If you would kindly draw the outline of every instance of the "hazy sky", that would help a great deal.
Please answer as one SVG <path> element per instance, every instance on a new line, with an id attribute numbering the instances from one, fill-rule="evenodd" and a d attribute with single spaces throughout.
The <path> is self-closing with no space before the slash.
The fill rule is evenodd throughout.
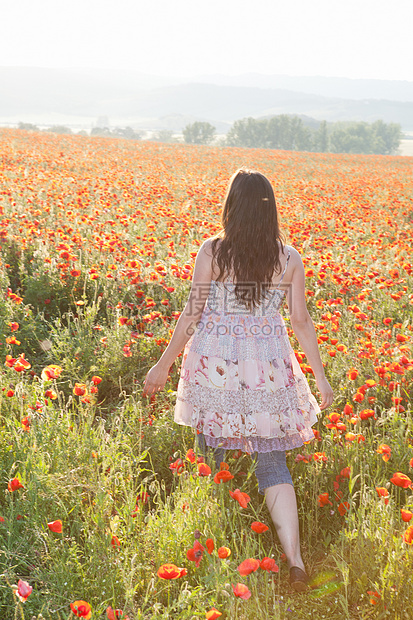
<path id="1" fill-rule="evenodd" d="M 337 76 L 341 77 L 413 80 L 413 47 L 412 42 L 413 0 L 252 0 L 210 0 L 203 2 L 195 0 L 8 0 L 2 0 L 0 6 L 3 25 L 0 40 L 0 66 L 13 66 L 115 68 L 133 69 L 150 74 L 188 77 L 214 73 L 233 75 L 251 72 L 266 74 Z"/>

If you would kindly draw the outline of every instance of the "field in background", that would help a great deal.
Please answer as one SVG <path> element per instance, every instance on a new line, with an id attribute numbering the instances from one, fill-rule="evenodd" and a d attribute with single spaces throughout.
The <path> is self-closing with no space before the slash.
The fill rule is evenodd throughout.
<path id="1" fill-rule="evenodd" d="M 404 157 L 329 155 L 248 149 L 225 149 L 0 130 L 0 328 L 1 383 L 0 400 L 0 607 L 8 617 L 70 618 L 70 603 L 85 599 L 93 608 L 92 620 L 106 617 L 106 607 L 121 608 L 130 619 L 201 618 L 214 606 L 226 618 L 409 618 L 412 597 L 413 541 L 412 512 L 413 444 L 411 406 L 412 372 L 412 308 L 413 159 Z M 319 417 L 314 442 L 288 453 L 287 460 L 296 486 L 304 561 L 317 586 L 307 596 L 293 594 L 288 585 L 287 569 L 248 457 L 229 452 L 227 460 L 233 479 L 221 484 L 196 462 L 194 437 L 190 429 L 175 426 L 172 419 L 181 356 L 177 359 L 163 393 L 150 400 L 141 398 L 143 378 L 165 348 L 188 295 L 195 256 L 203 240 L 219 230 L 220 209 L 229 177 L 241 164 L 257 168 L 272 180 L 286 241 L 300 251 L 306 268 L 308 307 L 316 327 L 322 358 L 335 394 L 334 406 Z M 256 570 L 246 577 L 237 569 L 245 559 L 273 558 L 279 570 Z M 312 372 L 289 327 L 297 358 L 317 396 Z M 158 577 L 158 570 L 168 562 L 183 570 L 169 581 Z M 24 603 L 14 594 L 19 578 L 34 588 Z M 235 596 L 233 589 L 240 582 L 253 593 L 247 601 Z M 251 498 L 244 508 L 229 494 L 237 489 Z M 266 523 L 270 528 L 260 535 L 250 528 L 254 520 Z M 196 560 L 190 551 L 197 541 L 203 547 Z M 224 559 L 217 554 L 221 546 L 232 553 Z"/>

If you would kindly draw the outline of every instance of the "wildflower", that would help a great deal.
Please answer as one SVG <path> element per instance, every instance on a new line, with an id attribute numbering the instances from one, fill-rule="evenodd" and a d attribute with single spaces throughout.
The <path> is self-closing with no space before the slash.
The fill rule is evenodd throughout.
<path id="1" fill-rule="evenodd" d="M 19 340 L 18 341 L 14 335 L 12 336 L 6 337 L 6 343 L 9 344 L 16 344 L 17 346 L 21 344 L 21 343 Z"/>
<path id="2" fill-rule="evenodd" d="M 368 593 L 370 596 L 370 604 L 374 605 L 378 603 L 378 599 L 382 598 L 381 597 L 381 595 L 376 591 L 367 591 L 367 595 Z"/>
<path id="3" fill-rule="evenodd" d="M 187 570 L 184 568 L 180 568 L 173 564 L 168 563 L 161 566 L 160 567 L 157 572 L 157 576 L 162 579 L 168 580 L 172 579 L 176 579 L 184 576 L 187 574 Z"/>
<path id="4" fill-rule="evenodd" d="M 222 482 L 226 482 L 234 478 L 234 477 L 228 470 L 224 469 L 222 469 L 222 470 L 216 473 L 214 477 L 214 482 L 218 484 Z"/>
<path id="5" fill-rule="evenodd" d="M 305 455 L 299 454 L 294 458 L 295 462 L 299 462 L 302 461 L 306 463 L 309 463 L 309 459 L 312 457 Z"/>
<path id="6" fill-rule="evenodd" d="M 229 491 L 230 495 L 233 499 L 237 500 L 242 508 L 246 508 L 249 501 L 250 501 L 250 497 L 245 493 L 240 491 L 239 489 L 234 489 L 236 490 L 232 492 L 231 490 Z"/>
<path id="7" fill-rule="evenodd" d="M 106 612 L 108 620 L 115 620 L 119 619 L 124 620 L 129 620 L 129 616 L 123 614 L 125 613 L 120 609 L 113 609 L 113 608 L 109 606 L 106 610 Z"/>
<path id="8" fill-rule="evenodd" d="M 12 478 L 8 483 L 8 490 L 11 492 L 15 491 L 21 488 L 24 488 L 24 486 L 23 486 L 18 478 Z"/>
<path id="9" fill-rule="evenodd" d="M 73 393 L 76 395 L 80 396 L 84 396 L 87 392 L 87 387 L 85 384 L 75 383 L 75 385 L 73 389 Z"/>
<path id="10" fill-rule="evenodd" d="M 391 457 L 391 448 L 386 444 L 380 444 L 377 449 L 376 452 L 383 455 L 382 457 L 385 462 L 387 462 Z"/>
<path id="11" fill-rule="evenodd" d="M 353 368 L 349 370 L 348 369 L 347 374 L 348 378 L 353 381 L 354 380 L 357 378 L 358 374 L 358 370 L 354 368 Z"/>
<path id="12" fill-rule="evenodd" d="M 26 417 L 22 418 L 21 423 L 24 431 L 29 432 L 30 428 L 30 420 L 28 416 L 24 416 Z"/>
<path id="13" fill-rule="evenodd" d="M 340 503 L 337 508 L 341 516 L 344 516 L 348 510 L 349 510 L 350 506 L 349 502 L 345 501 L 345 502 Z"/>
<path id="14" fill-rule="evenodd" d="M 24 358 L 25 354 L 21 353 L 19 357 L 16 361 L 13 368 L 18 372 L 22 372 L 23 371 L 31 368 L 31 364 Z"/>
<path id="15" fill-rule="evenodd" d="M 185 465 L 182 459 L 178 458 L 175 462 L 170 464 L 169 467 L 169 468 L 177 474 L 180 475 L 183 471 L 185 467 Z"/>
<path id="16" fill-rule="evenodd" d="M 404 522 L 408 522 L 412 519 L 413 515 L 413 514 L 411 511 L 403 509 L 401 509 L 401 515 L 402 519 Z"/>
<path id="17" fill-rule="evenodd" d="M 32 592 L 33 587 L 29 585 L 26 581 L 20 580 L 19 579 L 17 588 L 14 592 L 21 602 L 25 602 Z"/>
<path id="18" fill-rule="evenodd" d="M 204 547 L 200 544 L 198 540 L 196 540 L 193 547 L 187 551 L 187 559 L 191 561 L 195 562 L 195 566 L 198 568 L 203 556 Z"/>
<path id="19" fill-rule="evenodd" d="M 147 503 L 150 497 L 150 494 L 146 492 L 141 493 L 143 494 L 138 494 L 136 500 L 137 505 L 139 502 L 146 503 Z"/>
<path id="20" fill-rule="evenodd" d="M 326 452 L 315 452 L 313 455 L 313 459 L 314 461 L 318 461 L 327 462 L 328 458 L 325 453 Z"/>
<path id="21" fill-rule="evenodd" d="M 329 499 L 329 494 L 327 493 L 323 493 L 318 496 L 318 500 L 317 500 L 320 507 L 326 506 L 328 504 L 332 505 L 332 503 Z"/>
<path id="22" fill-rule="evenodd" d="M 402 536 L 403 537 L 403 541 L 408 544 L 411 545 L 413 544 L 413 525 L 412 525 L 410 526 L 409 526 Z"/>
<path id="23" fill-rule="evenodd" d="M 247 586 L 241 583 L 237 583 L 237 585 L 236 586 L 232 585 L 234 595 L 245 600 L 247 600 L 251 597 L 251 593 Z"/>
<path id="24" fill-rule="evenodd" d="M 376 487 L 376 492 L 378 493 L 379 497 L 381 497 L 385 498 L 385 502 L 386 506 L 389 502 L 388 495 L 389 494 L 387 489 L 384 487 Z"/>
<path id="25" fill-rule="evenodd" d="M 215 620 L 223 614 L 214 608 L 210 608 L 212 609 L 207 612 L 206 613 L 206 620 Z"/>
<path id="26" fill-rule="evenodd" d="M 350 473 L 351 469 L 349 466 L 344 468 L 340 471 L 340 477 L 345 478 L 350 478 Z"/>
<path id="27" fill-rule="evenodd" d="M 99 385 L 102 380 L 102 378 L 98 376 L 93 376 L 91 379 L 92 383 L 94 383 L 94 385 Z"/>
<path id="28" fill-rule="evenodd" d="M 195 463 L 196 459 L 196 456 L 192 448 L 190 449 L 189 449 L 186 455 L 186 459 L 191 463 Z"/>
<path id="29" fill-rule="evenodd" d="M 375 420 L 375 413 L 373 410 L 369 409 L 365 409 L 361 411 L 360 411 L 359 415 L 360 419 L 365 420 L 369 418 L 369 417 L 373 417 Z"/>
<path id="30" fill-rule="evenodd" d="M 343 409 L 343 413 L 346 415 L 352 415 L 353 411 L 353 409 L 352 405 L 348 404 L 346 404 Z"/>
<path id="31" fill-rule="evenodd" d="M 209 476 L 211 473 L 211 468 L 205 463 L 198 463 L 198 474 L 201 476 Z"/>
<path id="32" fill-rule="evenodd" d="M 412 482 L 410 478 L 406 475 L 401 472 L 396 472 L 392 477 L 390 480 L 393 484 L 402 488 L 408 488 L 412 486 Z"/>
<path id="33" fill-rule="evenodd" d="M 49 522 L 47 524 L 49 529 L 53 532 L 57 533 L 61 533 L 62 531 L 62 521 L 59 519 L 51 522 Z"/>
<path id="34" fill-rule="evenodd" d="M 205 543 L 208 552 L 210 555 L 213 551 L 215 547 L 213 539 L 209 538 L 208 538 Z"/>
<path id="35" fill-rule="evenodd" d="M 227 547 L 220 547 L 217 552 L 220 559 L 226 559 L 231 554 L 231 550 Z"/>
<path id="36" fill-rule="evenodd" d="M 114 549 L 119 548 L 121 544 L 120 541 L 117 536 L 113 535 L 112 534 L 111 540 L 111 544 Z"/>
<path id="37" fill-rule="evenodd" d="M 248 575 L 253 572 L 254 572 L 259 568 L 260 564 L 261 563 L 257 560 L 252 558 L 250 558 L 245 560 L 238 566 L 238 570 L 240 574 L 240 575 L 244 576 Z"/>
<path id="38" fill-rule="evenodd" d="M 49 365 L 42 370 L 41 377 L 42 380 L 46 381 L 54 379 L 59 378 L 63 370 L 60 366 L 56 365 Z"/>
<path id="39" fill-rule="evenodd" d="M 85 618 L 85 620 L 89 620 L 90 619 L 92 614 L 90 605 L 86 602 L 82 600 L 78 600 L 70 604 L 71 609 L 74 615 L 78 617 Z"/>
<path id="40" fill-rule="evenodd" d="M 278 566 L 273 558 L 265 557 L 261 560 L 260 565 L 260 567 L 264 570 L 268 571 L 269 572 L 276 572 L 280 571 Z"/>
<path id="41" fill-rule="evenodd" d="M 261 522 L 254 521 L 251 525 L 251 528 L 254 532 L 258 533 L 262 533 L 268 530 L 269 528 L 268 526 Z"/>

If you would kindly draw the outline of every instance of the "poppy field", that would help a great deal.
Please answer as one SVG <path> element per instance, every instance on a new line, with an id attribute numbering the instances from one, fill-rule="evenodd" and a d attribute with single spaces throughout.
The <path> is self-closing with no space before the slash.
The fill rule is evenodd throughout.
<path id="1" fill-rule="evenodd" d="M 413 370 L 413 157 L 340 155 L 182 145 L 7 130 L 0 130 L 0 469 L 0 619 L 14 619 L 213 619 L 413 618 L 413 429 L 411 399 Z M 229 178 L 242 164 L 266 174 L 273 186 L 286 243 L 300 251 L 306 270 L 306 294 L 328 380 L 334 389 L 334 405 L 321 413 L 311 442 L 286 454 L 297 494 L 302 555 L 313 585 L 307 594 L 294 593 L 288 583 L 288 568 L 262 495 L 258 491 L 250 455 L 230 451 L 219 471 L 198 453 L 193 430 L 173 424 L 173 412 L 182 353 L 176 360 L 164 390 L 151 398 L 142 397 L 143 380 L 166 346 L 189 293 L 195 257 L 203 240 L 219 231 L 222 204 Z M 295 354 L 315 396 L 319 398 L 312 371 L 289 325 L 285 305 L 282 310 Z"/>

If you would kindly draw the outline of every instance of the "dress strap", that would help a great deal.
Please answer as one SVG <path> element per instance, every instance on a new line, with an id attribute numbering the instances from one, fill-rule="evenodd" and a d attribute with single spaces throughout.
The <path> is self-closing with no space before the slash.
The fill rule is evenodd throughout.
<path id="1" fill-rule="evenodd" d="M 276 289 L 278 289 L 281 284 L 282 281 L 284 277 L 288 264 L 290 257 L 290 249 L 288 249 L 288 253 L 284 269 L 280 280 L 278 285 L 277 285 Z"/>

